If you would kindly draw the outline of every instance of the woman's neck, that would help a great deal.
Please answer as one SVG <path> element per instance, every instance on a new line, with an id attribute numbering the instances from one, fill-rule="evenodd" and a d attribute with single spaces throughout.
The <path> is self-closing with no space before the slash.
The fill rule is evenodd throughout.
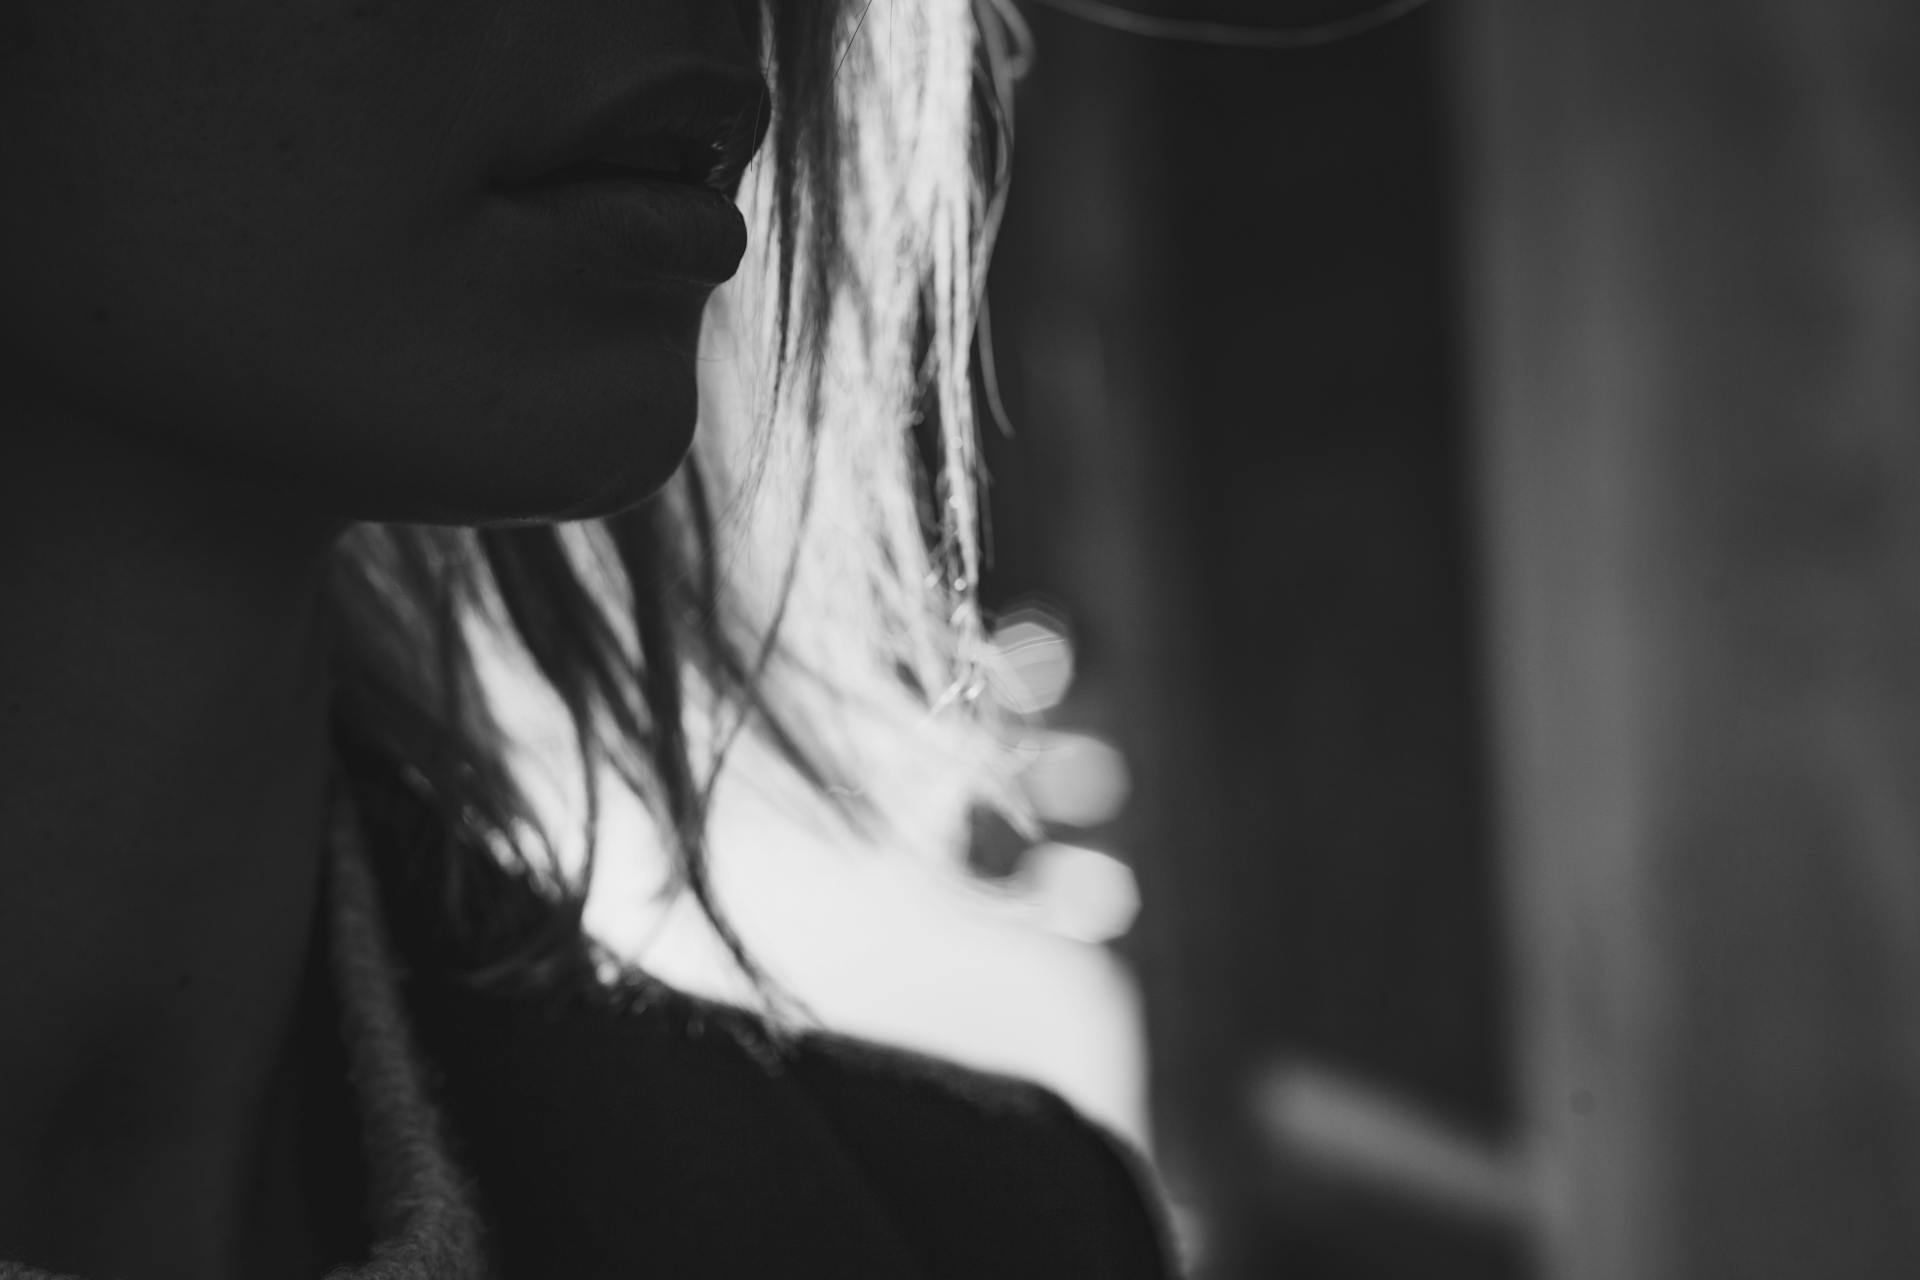
<path id="1" fill-rule="evenodd" d="M 278 1159 L 269 1120 L 301 999 L 320 882 L 328 746 L 325 564 L 335 531 L 318 519 L 295 524 L 271 474 L 219 475 L 68 424 L 10 420 L 0 467 L 0 1138 L 0 1256 L 84 1274 L 230 1276 L 252 1188 Z"/>

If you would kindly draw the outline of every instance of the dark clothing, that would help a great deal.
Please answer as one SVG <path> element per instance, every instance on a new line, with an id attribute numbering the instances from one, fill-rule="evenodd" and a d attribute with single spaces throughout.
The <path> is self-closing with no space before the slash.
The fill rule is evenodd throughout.
<path id="1" fill-rule="evenodd" d="M 385 848 L 338 791 L 332 818 L 326 916 L 298 1058 L 319 1087 L 306 1102 L 308 1193 L 324 1258 L 346 1260 L 331 1280 L 995 1280 L 1165 1280 L 1171 1273 L 1165 1223 L 1139 1156 L 1043 1087 L 832 1034 L 811 1032 L 775 1048 L 753 1014 L 682 993 L 630 967 L 608 968 L 558 902 L 486 853 L 438 836 Z M 0 1260 L 0 1280 L 63 1280 L 28 1263 Z M 528 967 L 525 943 L 541 937 L 540 965 Z"/>
<path id="2" fill-rule="evenodd" d="M 755 1052 L 752 1014 L 682 993 L 632 969 L 611 981 L 584 962 L 519 992 L 480 991 L 442 976 L 475 956 L 435 926 L 445 915 L 390 875 L 383 894 L 408 976 L 401 985 L 450 1129 L 452 1152 L 476 1182 L 479 1214 L 505 1280 L 770 1279 L 781 1277 L 1161 1280 L 1173 1274 L 1165 1216 L 1141 1157 L 1044 1087 L 831 1033 L 808 1033 L 779 1055 Z M 485 859 L 466 882 L 496 938 L 520 934 L 550 908 L 521 876 Z"/>

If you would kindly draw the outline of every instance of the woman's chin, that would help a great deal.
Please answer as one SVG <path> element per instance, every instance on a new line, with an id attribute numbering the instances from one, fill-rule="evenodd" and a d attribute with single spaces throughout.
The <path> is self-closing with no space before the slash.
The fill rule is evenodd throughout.
<path id="1" fill-rule="evenodd" d="M 434 470 L 421 472 L 422 480 L 436 478 L 440 523 L 507 525 L 585 520 L 614 514 L 644 502 L 668 484 L 690 451 L 699 415 L 698 389 L 690 361 L 646 359 L 624 365 L 617 373 L 586 367 L 569 370 L 574 376 L 520 385 L 492 401 L 514 407 L 467 420 L 463 429 L 430 432 L 447 442 Z"/>
<path id="2" fill-rule="evenodd" d="M 657 423 L 649 424 L 648 439 L 626 450 L 586 450 L 567 459 L 568 465 L 493 477 L 498 482 L 452 498 L 458 509 L 446 512 L 442 522 L 480 526 L 525 525 L 589 520 L 613 515 L 646 502 L 670 482 L 684 459 L 692 432 L 674 433 L 680 447 L 667 448 Z"/>
<path id="3" fill-rule="evenodd" d="M 584 520 L 616 514 L 646 501 L 669 483 L 690 450 L 697 414 L 691 399 L 683 406 L 650 406 L 583 422 L 579 417 L 546 417 L 532 428 L 521 422 L 480 427 L 470 421 L 463 432 L 429 432 L 444 442 L 435 448 L 416 433 L 403 457 L 389 456 L 375 465 L 362 452 L 357 459 L 330 458 L 311 477 L 313 499 L 357 522 L 505 527 Z"/>

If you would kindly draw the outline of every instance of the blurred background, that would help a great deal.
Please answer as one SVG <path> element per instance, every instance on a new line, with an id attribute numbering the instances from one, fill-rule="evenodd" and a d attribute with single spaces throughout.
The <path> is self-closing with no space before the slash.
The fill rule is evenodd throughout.
<path id="1" fill-rule="evenodd" d="M 1017 95 L 1013 188 L 990 286 L 993 389 L 1012 431 L 985 428 L 992 554 L 983 589 L 1014 677 L 995 695 L 1034 717 L 1022 786 L 1047 825 L 1039 840 L 978 820 L 963 867 L 845 856 L 734 798 L 716 841 L 722 891 L 749 942 L 832 1024 L 1045 1081 L 1153 1157 L 1192 1274 L 1204 1280 L 1885 1278 L 1920 1276 L 1920 141 L 1920 9 L 1891 3 L 1595 0 L 1147 0 L 1023 0 L 1037 55 Z M 690 913 L 636 916 L 632 886 L 602 877 L 601 931 L 686 985 L 725 993 L 728 984 Z"/>

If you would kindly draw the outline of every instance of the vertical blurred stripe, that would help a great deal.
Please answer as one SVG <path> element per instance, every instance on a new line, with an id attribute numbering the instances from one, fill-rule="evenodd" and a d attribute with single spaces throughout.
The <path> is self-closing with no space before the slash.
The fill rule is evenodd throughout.
<path id="1" fill-rule="evenodd" d="M 1920 1275 L 1920 515 L 1920 7 L 1872 2 L 1465 0 L 1459 66 L 1480 479 L 1508 887 L 1531 1131 L 1558 1184 L 1538 1231 L 1547 1280 L 1877 1280 Z"/>

